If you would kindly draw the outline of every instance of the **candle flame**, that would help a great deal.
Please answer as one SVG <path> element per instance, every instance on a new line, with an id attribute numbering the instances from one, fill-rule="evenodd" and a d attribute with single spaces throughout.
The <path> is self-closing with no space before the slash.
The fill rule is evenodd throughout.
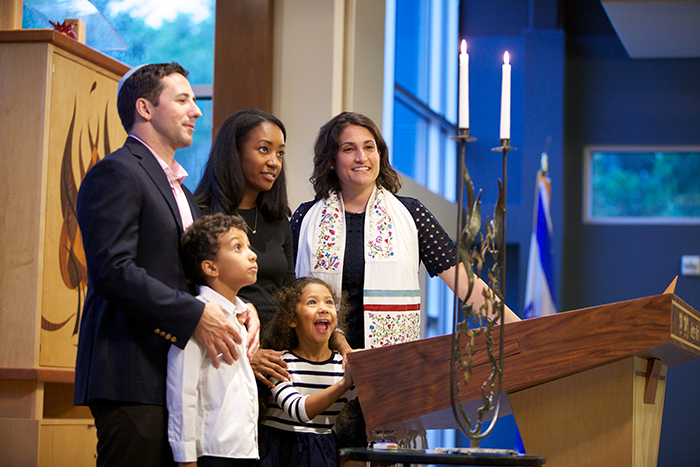
<path id="1" fill-rule="evenodd" d="M 506 51 L 504 54 L 504 64 L 508 65 L 509 63 L 509 53 Z"/>
<path id="2" fill-rule="evenodd" d="M 467 52 L 467 44 L 466 40 L 463 39 L 461 43 L 461 54 L 466 54 Z"/>

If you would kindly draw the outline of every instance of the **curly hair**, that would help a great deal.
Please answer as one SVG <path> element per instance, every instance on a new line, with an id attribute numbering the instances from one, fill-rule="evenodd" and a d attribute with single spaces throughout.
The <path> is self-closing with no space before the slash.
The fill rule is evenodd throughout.
<path id="1" fill-rule="evenodd" d="M 124 81 L 117 97 L 117 107 L 119 116 L 123 126 L 128 134 L 135 123 L 136 101 L 143 97 L 157 107 L 160 95 L 164 87 L 163 78 L 172 74 L 177 73 L 187 78 L 188 72 L 179 63 L 173 62 L 171 63 L 161 63 L 145 65 L 140 68 Z"/>
<path id="2" fill-rule="evenodd" d="M 265 122 L 273 123 L 281 130 L 286 142 L 286 129 L 282 122 L 272 115 L 257 109 L 242 109 L 229 116 L 218 131 L 201 180 L 196 189 L 194 195 L 202 211 L 206 213 L 222 212 L 228 214 L 233 214 L 243 200 L 246 182 L 244 177 L 240 159 L 243 147 L 252 132 Z M 291 214 L 288 203 L 284 160 L 280 172 L 271 189 L 258 193 L 257 204 L 264 218 L 268 221 L 287 219 Z"/>
<path id="3" fill-rule="evenodd" d="M 215 260 L 220 247 L 220 237 L 234 227 L 246 232 L 246 222 L 238 215 L 227 215 L 218 213 L 211 215 L 205 215 L 193 222 L 181 236 L 182 259 L 188 279 L 200 285 L 206 285 L 207 277 L 201 266 L 204 260 Z"/>
<path id="4" fill-rule="evenodd" d="M 335 160 L 340 148 L 340 136 L 349 125 L 354 125 L 366 128 L 372 135 L 376 143 L 380 158 L 379 174 L 376 181 L 377 186 L 381 186 L 395 194 L 401 188 L 401 180 L 399 175 L 389 162 L 389 153 L 387 145 L 375 123 L 369 118 L 361 114 L 352 112 L 344 112 L 329 120 L 319 131 L 314 148 L 314 169 L 310 180 L 315 192 L 315 201 L 328 197 L 331 191 L 341 192 L 340 183 L 337 174 L 333 168 Z"/>
<path id="5" fill-rule="evenodd" d="M 327 288 L 331 294 L 336 305 L 337 318 L 336 329 L 344 329 L 347 307 L 334 290 L 323 280 L 312 277 L 302 277 L 294 280 L 290 284 L 276 292 L 273 298 L 276 310 L 271 321 L 265 330 L 262 337 L 261 348 L 271 349 L 279 351 L 290 350 L 298 347 L 299 341 L 296 332 L 289 324 L 296 317 L 296 307 L 300 300 L 304 290 L 309 284 L 318 284 Z"/>

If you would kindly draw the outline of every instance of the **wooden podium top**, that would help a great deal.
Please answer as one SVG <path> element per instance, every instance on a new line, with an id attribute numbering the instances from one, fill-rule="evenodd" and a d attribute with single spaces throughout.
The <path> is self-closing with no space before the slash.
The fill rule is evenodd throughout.
<path id="1" fill-rule="evenodd" d="M 659 359 L 670 367 L 700 358 L 700 313 L 673 294 L 663 294 L 506 324 L 503 371 L 503 391 L 509 393 L 633 356 Z M 368 429 L 411 428 L 444 428 L 456 425 L 452 413 L 450 397 L 450 363 L 452 334 L 402 344 L 355 352 L 348 357 Z M 473 370 L 469 387 L 462 386 L 462 403 L 481 402 L 481 383 L 487 379 L 491 371 L 486 358 L 484 335 L 477 339 Z M 495 349 L 500 344 L 500 333 L 494 333 Z"/>
<path id="2" fill-rule="evenodd" d="M 52 29 L 22 29 L 18 30 L 0 30 L 0 43 L 20 43 L 43 42 L 51 44 L 102 67 L 121 76 L 125 74 L 130 68 L 129 66 L 77 41 L 62 34 Z"/>

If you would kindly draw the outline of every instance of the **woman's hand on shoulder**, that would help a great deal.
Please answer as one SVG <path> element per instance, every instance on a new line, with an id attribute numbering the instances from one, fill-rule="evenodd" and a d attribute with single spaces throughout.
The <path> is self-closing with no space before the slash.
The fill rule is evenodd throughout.
<path id="1" fill-rule="evenodd" d="M 282 352 L 268 349 L 258 349 L 251 360 L 251 364 L 256 378 L 268 387 L 274 388 L 276 384 L 269 380 L 268 376 L 280 381 L 289 382 L 290 374 L 286 371 L 287 363 L 281 358 Z"/>

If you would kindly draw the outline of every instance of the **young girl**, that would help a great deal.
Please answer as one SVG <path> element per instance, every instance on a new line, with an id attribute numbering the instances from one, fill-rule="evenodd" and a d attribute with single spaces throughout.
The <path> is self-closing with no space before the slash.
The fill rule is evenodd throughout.
<path id="1" fill-rule="evenodd" d="M 335 437 L 332 430 L 336 417 L 345 403 L 356 396 L 349 367 L 343 370 L 341 354 L 329 348 L 329 341 L 343 317 L 336 309 L 336 300 L 328 285 L 320 279 L 305 277 L 296 280 L 276 294 L 277 312 L 266 332 L 264 339 L 267 348 L 284 351 L 281 357 L 287 362 L 291 380 L 286 382 L 273 379 L 275 386 L 271 392 L 265 419 L 261 422 L 259 443 L 261 467 L 278 467 L 337 466 Z"/>

